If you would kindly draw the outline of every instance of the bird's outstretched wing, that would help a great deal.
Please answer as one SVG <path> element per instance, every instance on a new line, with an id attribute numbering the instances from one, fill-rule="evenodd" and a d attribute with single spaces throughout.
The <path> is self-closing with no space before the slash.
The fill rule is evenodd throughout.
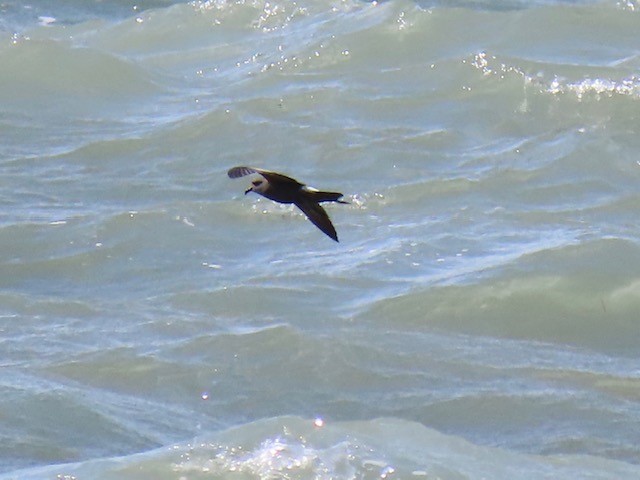
<path id="1" fill-rule="evenodd" d="M 233 179 L 238 178 L 255 173 L 263 174 L 261 170 L 250 167 L 242 166 L 232 167 L 228 172 L 228 176 Z"/>
<path id="2" fill-rule="evenodd" d="M 281 183 L 294 184 L 300 186 L 305 185 L 292 178 L 282 174 L 258 168 L 243 166 L 232 167 L 228 172 L 228 176 L 233 179 L 252 174 L 259 174 L 266 178 L 269 183 L 274 184 Z"/>
<path id="3" fill-rule="evenodd" d="M 296 206 L 302 210 L 311 222 L 329 237 L 338 242 L 338 239 L 336 231 L 326 211 L 317 203 L 310 201 L 296 202 Z"/>

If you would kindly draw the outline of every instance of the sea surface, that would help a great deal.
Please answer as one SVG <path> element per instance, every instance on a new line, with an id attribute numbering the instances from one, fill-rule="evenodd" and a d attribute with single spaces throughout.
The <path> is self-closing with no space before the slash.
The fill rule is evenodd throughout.
<path id="1" fill-rule="evenodd" d="M 223 479 L 416 479 L 421 480 L 640 479 L 640 2 L 608 0 L 339 1 L 1 0 L 0 5 L 0 480 Z M 337 244 L 313 226 L 298 209 L 244 193 L 252 177 L 230 180 L 226 170 L 240 164 L 279 171 L 317 188 L 342 192 L 350 203 L 325 205 L 341 240 Z"/>

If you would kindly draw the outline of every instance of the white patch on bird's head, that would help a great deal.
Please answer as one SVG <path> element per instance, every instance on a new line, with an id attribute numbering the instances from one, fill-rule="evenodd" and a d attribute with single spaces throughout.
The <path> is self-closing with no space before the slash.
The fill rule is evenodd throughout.
<path id="1" fill-rule="evenodd" d="M 261 179 L 257 179 L 252 182 L 252 186 L 250 190 L 260 194 L 264 193 L 268 188 L 270 184 L 265 180 L 267 179 L 259 178 Z"/>

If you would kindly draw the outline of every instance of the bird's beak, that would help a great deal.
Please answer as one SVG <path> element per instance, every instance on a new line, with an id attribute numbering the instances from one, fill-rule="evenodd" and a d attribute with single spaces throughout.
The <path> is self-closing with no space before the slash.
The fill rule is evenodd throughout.
<path id="1" fill-rule="evenodd" d="M 252 191 L 253 189 L 254 188 L 250 188 L 245 191 L 245 195 Z"/>

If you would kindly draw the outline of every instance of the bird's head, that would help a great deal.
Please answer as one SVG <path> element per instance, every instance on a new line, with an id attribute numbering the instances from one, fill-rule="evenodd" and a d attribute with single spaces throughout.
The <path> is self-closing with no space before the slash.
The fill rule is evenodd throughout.
<path id="1" fill-rule="evenodd" d="M 259 179 L 252 181 L 252 186 L 248 189 L 245 191 L 245 195 L 252 191 L 261 194 L 267 189 L 268 185 L 267 181 L 263 179 Z"/>

